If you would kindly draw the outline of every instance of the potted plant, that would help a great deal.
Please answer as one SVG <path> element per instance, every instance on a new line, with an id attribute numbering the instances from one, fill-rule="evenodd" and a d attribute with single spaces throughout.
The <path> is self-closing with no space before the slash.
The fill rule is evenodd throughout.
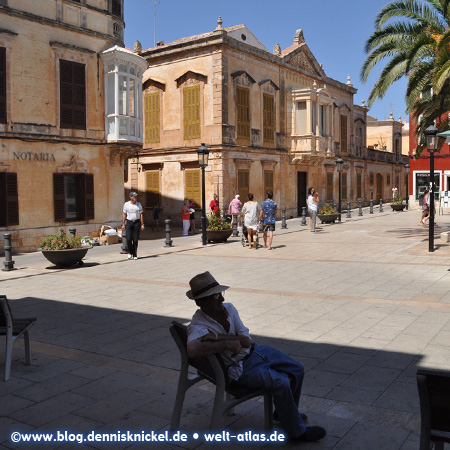
<path id="1" fill-rule="evenodd" d="M 231 224 L 221 217 L 220 212 L 217 214 L 212 214 L 208 216 L 208 226 L 206 230 L 206 237 L 208 241 L 213 242 L 226 242 L 232 233 Z"/>
<path id="2" fill-rule="evenodd" d="M 62 266 L 67 267 L 76 264 L 83 264 L 82 259 L 91 247 L 83 246 L 82 241 L 80 236 L 67 236 L 65 230 L 61 229 L 56 235 L 46 235 L 40 246 L 43 255 L 52 263 L 58 266 Z"/>
<path id="3" fill-rule="evenodd" d="M 321 220 L 322 223 L 334 223 L 338 219 L 339 215 L 338 211 L 329 204 L 325 203 L 323 207 L 319 209 L 317 217 Z"/>
<path id="4" fill-rule="evenodd" d="M 393 198 L 391 202 L 391 207 L 393 211 L 403 211 L 406 206 L 406 204 L 403 204 L 403 198 L 398 195 Z"/>

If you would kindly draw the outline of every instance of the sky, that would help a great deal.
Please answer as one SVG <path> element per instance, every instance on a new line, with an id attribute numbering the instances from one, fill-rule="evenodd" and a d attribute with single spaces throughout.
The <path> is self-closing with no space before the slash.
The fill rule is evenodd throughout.
<path id="1" fill-rule="evenodd" d="M 297 29 L 302 29 L 306 43 L 319 63 L 323 63 L 323 68 L 327 76 L 344 83 L 350 74 L 352 85 L 359 90 L 354 97 L 354 103 L 360 105 L 363 99 L 367 99 L 382 67 L 374 69 L 367 83 L 363 84 L 360 79 L 360 71 L 366 56 L 364 52 L 364 44 L 374 30 L 374 22 L 377 14 L 390 0 L 281 0 L 277 1 L 261 0 L 157 0 L 156 11 L 156 41 L 170 42 L 185 37 L 211 31 L 216 28 L 218 16 L 222 17 L 224 28 L 240 24 L 245 24 L 271 53 L 278 42 L 283 50 L 293 44 L 294 35 Z M 154 47 L 155 23 L 155 0 L 125 0 L 125 46 L 133 48 L 135 40 L 141 41 L 143 49 Z M 405 109 L 405 97 L 406 80 L 400 80 L 389 89 L 383 100 L 376 100 L 368 114 L 381 120 L 387 119 L 392 111 L 395 119 L 408 119 Z"/>

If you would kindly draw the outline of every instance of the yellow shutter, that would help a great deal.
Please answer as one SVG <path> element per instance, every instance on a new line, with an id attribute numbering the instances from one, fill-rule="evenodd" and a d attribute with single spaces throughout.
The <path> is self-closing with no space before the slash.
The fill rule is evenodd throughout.
<path id="1" fill-rule="evenodd" d="M 160 92 L 150 94 L 146 94 L 144 98 L 144 109 L 145 131 L 145 143 L 160 143 Z"/>
<path id="2" fill-rule="evenodd" d="M 239 138 L 250 139 L 250 93 L 249 89 L 244 88 L 237 86 L 236 89 L 236 104 L 237 126 L 237 137 Z"/>
<path id="3" fill-rule="evenodd" d="M 273 183 L 274 177 L 274 172 L 272 171 L 264 171 L 264 196 L 266 195 L 268 191 L 274 191 L 274 181 Z"/>
<path id="4" fill-rule="evenodd" d="M 200 173 L 200 169 L 194 169 L 190 170 L 185 170 L 185 199 L 193 199 L 195 204 L 195 208 L 201 208 L 201 192 Z"/>
<path id="5" fill-rule="evenodd" d="M 157 171 L 149 171 L 145 172 L 146 176 L 146 202 L 145 207 L 154 207 L 156 202 L 160 202 L 160 173 L 157 169 Z"/>
<path id="6" fill-rule="evenodd" d="M 244 203 L 248 200 L 249 186 L 249 171 L 243 170 L 239 170 L 238 173 L 238 194 L 239 192 L 241 202 Z"/>
<path id="7" fill-rule="evenodd" d="M 200 130 L 200 84 L 195 86 L 187 87 L 183 88 L 183 111 L 184 133 L 184 140 L 200 138 L 201 135 Z"/>

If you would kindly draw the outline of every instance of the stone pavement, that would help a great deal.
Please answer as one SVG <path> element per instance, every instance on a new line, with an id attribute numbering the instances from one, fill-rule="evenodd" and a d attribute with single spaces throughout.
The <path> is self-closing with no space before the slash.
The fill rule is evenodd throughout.
<path id="1" fill-rule="evenodd" d="M 118 245 L 90 249 L 84 266 L 64 270 L 52 268 L 40 253 L 16 255 L 16 271 L 0 273 L 0 293 L 7 295 L 16 316 L 39 317 L 32 331 L 32 366 L 24 365 L 22 341 L 15 345 L 11 379 L 0 383 L 0 448 L 41 449 L 66 448 L 120 449 L 129 448 L 187 449 L 234 448 L 233 444 L 207 444 L 200 439 L 181 444 L 83 443 L 12 444 L 9 437 L 12 431 L 54 432 L 65 429 L 72 433 L 160 430 L 168 429 L 178 380 L 179 355 L 167 328 L 172 319 L 188 322 L 196 307 L 185 295 L 190 277 L 209 269 L 220 283 L 231 285 L 225 298 L 235 304 L 256 342 L 275 346 L 305 364 L 306 372 L 300 409 L 309 415 L 309 423 L 325 426 L 329 434 L 320 443 L 302 444 L 298 448 L 324 450 L 418 450 L 420 420 L 415 375 L 418 366 L 450 369 L 450 245 L 441 243 L 439 233 L 450 229 L 450 214 L 438 216 L 435 253 L 428 253 L 428 228 L 417 227 L 420 211 L 390 212 L 386 204 L 385 211 L 359 217 L 356 212 L 341 224 L 319 225 L 320 232 L 312 233 L 296 219 L 288 220 L 286 231 L 277 224 L 273 251 L 244 249 L 236 237 L 225 244 L 200 246 L 200 235 L 174 239 L 174 248 L 164 248 L 164 240 L 141 240 L 138 261 L 128 261 Z M 188 391 L 180 427 L 188 433 L 207 429 L 212 405 L 212 388 L 204 381 Z M 261 399 L 240 404 L 234 416 L 223 419 L 225 429 L 235 432 L 262 428 L 263 410 Z M 279 448 L 279 445 L 248 444 L 242 445 L 246 449 Z"/>

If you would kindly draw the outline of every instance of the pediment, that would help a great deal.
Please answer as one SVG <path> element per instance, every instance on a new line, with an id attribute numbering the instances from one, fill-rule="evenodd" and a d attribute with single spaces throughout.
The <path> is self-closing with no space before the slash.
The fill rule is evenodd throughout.
<path id="1" fill-rule="evenodd" d="M 301 69 L 309 73 L 325 79 L 326 75 L 322 68 L 306 44 L 302 44 L 284 56 L 283 57 L 283 62 L 289 64 L 293 66 Z"/>
<path id="2" fill-rule="evenodd" d="M 190 83 L 200 82 L 207 83 L 207 77 L 206 75 L 189 70 L 175 80 L 177 84 L 177 89 L 181 84 L 192 82 Z"/>

